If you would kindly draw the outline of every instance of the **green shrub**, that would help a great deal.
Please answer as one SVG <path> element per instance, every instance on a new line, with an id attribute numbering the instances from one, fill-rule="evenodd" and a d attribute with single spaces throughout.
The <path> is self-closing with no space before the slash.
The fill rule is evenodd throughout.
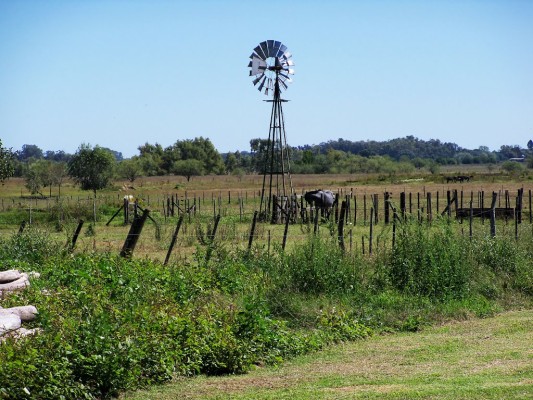
<path id="1" fill-rule="evenodd" d="M 469 260 L 469 251 L 470 247 L 467 242 L 455 233 L 450 222 L 444 220 L 435 222 L 431 230 L 422 225 L 415 223 L 405 223 L 400 225 L 395 246 L 390 262 L 390 279 L 393 285 L 399 289 L 415 295 L 427 296 L 437 299 L 444 299 L 448 297 L 457 298 L 463 297 L 468 293 L 472 269 Z"/>

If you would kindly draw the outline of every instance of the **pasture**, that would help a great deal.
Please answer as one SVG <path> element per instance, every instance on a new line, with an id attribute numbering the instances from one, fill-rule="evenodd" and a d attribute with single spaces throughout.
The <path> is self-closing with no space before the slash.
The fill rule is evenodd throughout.
<path id="1" fill-rule="evenodd" d="M 177 261 L 190 256 L 198 245 L 205 243 L 205 238 L 217 215 L 222 216 L 216 234 L 217 243 L 243 249 L 248 247 L 254 211 L 259 209 L 262 176 L 208 176 L 196 177 L 188 183 L 185 178 L 173 176 L 140 178 L 132 184 L 118 181 L 111 187 L 98 193 L 95 201 L 90 192 L 81 191 L 70 182 L 62 185 L 60 198 L 55 187 L 51 197 L 28 198 L 22 179 L 11 179 L 2 186 L 0 194 L 0 235 L 9 235 L 18 230 L 22 222 L 44 230 L 66 243 L 71 240 L 80 219 L 85 221 L 76 245 L 77 251 L 99 251 L 119 253 L 125 241 L 134 212 L 132 207 L 126 224 L 123 209 L 108 223 L 121 206 L 125 195 L 131 195 L 138 199 L 140 207 L 150 210 L 151 219 L 146 224 L 135 250 L 135 255 L 164 261 L 179 217 L 184 217 L 172 256 Z M 446 177 L 461 174 L 453 169 L 440 177 L 427 174 L 386 179 L 380 175 L 367 174 L 309 175 L 294 175 L 292 179 L 296 194 L 319 188 L 329 189 L 339 194 L 338 209 L 343 199 L 349 202 L 343 235 L 350 250 L 369 252 L 371 208 L 374 213 L 372 234 L 385 247 L 390 240 L 390 224 L 393 206 L 399 211 L 401 192 L 405 193 L 405 211 L 419 220 L 430 221 L 440 215 L 447 206 L 449 193 L 457 192 L 457 201 L 452 208 L 468 209 L 471 201 L 474 209 L 489 209 L 493 191 L 498 194 L 497 207 L 515 208 L 518 189 L 523 188 L 522 211 L 526 222 L 531 223 L 531 187 L 528 181 L 510 181 L 507 176 L 480 170 L 478 166 L 466 173 L 477 173 L 476 178 L 469 182 L 448 183 Z M 298 212 L 299 219 L 288 226 L 286 237 L 287 248 L 307 238 L 309 232 L 313 230 L 309 205 L 300 200 L 297 205 L 305 207 L 307 219 L 302 220 L 301 208 Z M 253 238 L 254 243 L 269 248 L 282 244 L 284 240 L 284 224 L 257 224 Z M 328 223 L 320 223 L 319 234 L 330 235 L 337 228 L 333 217 Z M 497 230 L 502 232 L 514 229 L 512 217 L 498 223 Z M 487 218 L 475 218 L 473 230 L 487 230 Z M 529 231 L 525 224 L 518 227 L 520 233 Z M 460 231 L 464 234 L 467 225 L 461 224 Z"/>
<path id="2" fill-rule="evenodd" d="M 507 309 L 533 307 L 533 264 L 531 206 L 531 189 L 527 181 L 513 181 L 497 175 L 447 185 L 441 177 L 423 176 L 384 181 L 378 176 L 294 176 L 293 184 L 298 194 L 313 188 L 330 188 L 347 207 L 333 212 L 329 220 L 313 219 L 307 206 L 307 217 L 287 225 L 258 222 L 250 239 L 254 211 L 258 208 L 260 177 L 205 176 L 187 182 L 177 177 L 142 178 L 129 189 L 120 181 L 94 198 L 69 184 L 63 185 L 61 198 L 26 198 L 20 181 L 10 180 L 2 189 L 0 200 L 0 260 L 4 268 L 40 272 L 27 289 L 4 297 L 2 307 L 35 304 L 40 316 L 27 327 L 40 329 L 36 337 L 3 341 L 0 356 L 0 398 L 111 398 L 123 392 L 167 382 L 179 377 L 243 373 L 261 365 L 276 365 L 300 355 L 319 350 L 335 343 L 364 339 L 378 333 L 415 332 L 436 323 L 473 317 L 488 317 Z M 146 222 L 130 260 L 119 256 L 131 225 L 124 220 L 123 197 L 132 193 L 153 219 Z M 456 208 L 487 210 L 492 206 L 522 211 L 494 220 L 484 213 L 456 219 Z M 167 266 L 163 264 L 180 217 L 183 222 Z M 69 248 L 79 219 L 85 222 L 74 249 Z"/>

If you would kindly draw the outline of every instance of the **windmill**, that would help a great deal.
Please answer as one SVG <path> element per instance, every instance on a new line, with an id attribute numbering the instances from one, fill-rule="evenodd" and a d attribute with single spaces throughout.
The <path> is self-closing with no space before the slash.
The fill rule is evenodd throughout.
<path id="1" fill-rule="evenodd" d="M 290 173 L 290 159 L 289 150 L 287 145 L 282 103 L 289 101 L 281 98 L 281 91 L 287 89 L 291 80 L 290 75 L 294 74 L 292 56 L 285 45 L 278 41 L 268 40 L 260 43 L 250 56 L 251 60 L 248 65 L 250 69 L 250 76 L 254 77 L 253 83 L 259 91 L 273 98 L 265 101 L 272 103 L 269 134 L 262 160 L 262 167 L 263 181 L 259 214 L 262 220 L 267 220 L 270 216 L 273 223 L 277 221 L 278 209 L 282 209 L 291 203 L 293 191 Z"/>

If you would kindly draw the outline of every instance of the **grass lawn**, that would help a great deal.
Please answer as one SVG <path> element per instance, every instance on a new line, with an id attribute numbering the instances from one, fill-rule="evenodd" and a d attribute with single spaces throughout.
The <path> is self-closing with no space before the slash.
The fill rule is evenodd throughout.
<path id="1" fill-rule="evenodd" d="M 406 333 L 376 336 L 366 340 L 334 346 L 325 351 L 298 358 L 277 368 L 258 368 L 247 375 L 214 377 L 180 378 L 174 383 L 124 395 L 122 399 L 288 399 L 294 400 L 305 399 L 533 399 L 533 310 L 502 313 L 492 318 L 462 321 L 429 328 L 417 333 Z"/>

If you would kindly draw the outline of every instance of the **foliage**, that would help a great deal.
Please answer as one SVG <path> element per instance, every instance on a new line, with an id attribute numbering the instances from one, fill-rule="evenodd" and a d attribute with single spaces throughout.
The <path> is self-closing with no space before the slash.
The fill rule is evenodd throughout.
<path id="1" fill-rule="evenodd" d="M 398 232 L 397 240 L 390 263 L 390 280 L 394 286 L 411 294 L 426 296 L 437 299 L 444 299 L 449 297 L 460 298 L 468 294 L 471 272 L 469 257 L 469 246 L 456 236 L 449 222 L 444 219 L 435 223 L 433 229 L 429 231 L 421 225 L 416 223 L 402 223 Z"/>
<path id="2" fill-rule="evenodd" d="M 517 175 L 521 173 L 524 169 L 524 165 L 522 163 L 514 161 L 504 161 L 501 166 L 502 170 L 506 172 L 511 175 Z"/>
<path id="3" fill-rule="evenodd" d="M 141 153 L 140 157 L 141 161 L 159 174 L 173 172 L 175 163 L 179 161 L 193 161 L 199 165 L 204 173 L 211 174 L 221 174 L 224 170 L 224 166 L 223 159 L 209 139 L 201 137 L 194 138 L 196 139 L 178 140 L 172 145 L 167 147 L 163 150 L 160 145 L 151 145 L 147 143 L 140 148 Z"/>
<path id="4" fill-rule="evenodd" d="M 204 171 L 204 166 L 202 162 L 198 160 L 192 159 L 185 160 L 178 160 L 174 162 L 171 168 L 171 172 L 177 175 L 183 176 L 189 181 L 192 176 L 199 176 L 203 175 Z"/>
<path id="5" fill-rule="evenodd" d="M 140 161 L 138 157 L 134 157 L 132 158 L 121 161 L 118 165 L 118 172 L 119 176 L 128 180 L 133 183 L 142 172 L 142 166 Z"/>
<path id="6" fill-rule="evenodd" d="M 96 196 L 96 191 L 105 188 L 109 183 L 112 176 L 115 162 L 115 158 L 109 151 L 97 146 L 93 148 L 88 144 L 82 144 L 71 159 L 68 164 L 69 175 L 80 185 L 83 190 L 92 190 Z"/>
<path id="7" fill-rule="evenodd" d="M 357 252 L 346 254 L 339 249 L 335 239 L 311 236 L 288 253 L 277 248 L 270 254 L 255 246 L 252 251 L 228 250 L 222 245 L 209 243 L 198 247 L 193 259 L 179 264 L 165 266 L 149 259 L 127 260 L 108 254 L 72 254 L 42 231 L 34 229 L 0 240 L 0 262 L 7 267 L 40 272 L 42 276 L 27 289 L 7 298 L 1 305 L 35 304 L 40 314 L 33 326 L 43 329 L 38 336 L 16 342 L 9 340 L 2 344 L 0 355 L 0 398 L 109 398 L 127 390 L 167 381 L 175 377 L 201 373 L 212 374 L 241 373 L 258 364 L 276 364 L 289 357 L 319 349 L 330 343 L 367 337 L 374 329 L 416 331 L 439 316 L 469 313 L 484 316 L 493 313 L 501 296 L 533 296 L 532 278 L 533 252 L 529 243 L 501 238 L 477 237 L 472 240 L 455 233 L 453 223 L 445 219 L 434 221 L 432 228 L 409 219 L 398 225 L 395 249 L 378 245 L 372 258 Z"/>
<path id="8" fill-rule="evenodd" d="M 11 150 L 3 147 L 1 139 L 0 140 L 0 183 L 14 175 L 13 156 Z"/>

